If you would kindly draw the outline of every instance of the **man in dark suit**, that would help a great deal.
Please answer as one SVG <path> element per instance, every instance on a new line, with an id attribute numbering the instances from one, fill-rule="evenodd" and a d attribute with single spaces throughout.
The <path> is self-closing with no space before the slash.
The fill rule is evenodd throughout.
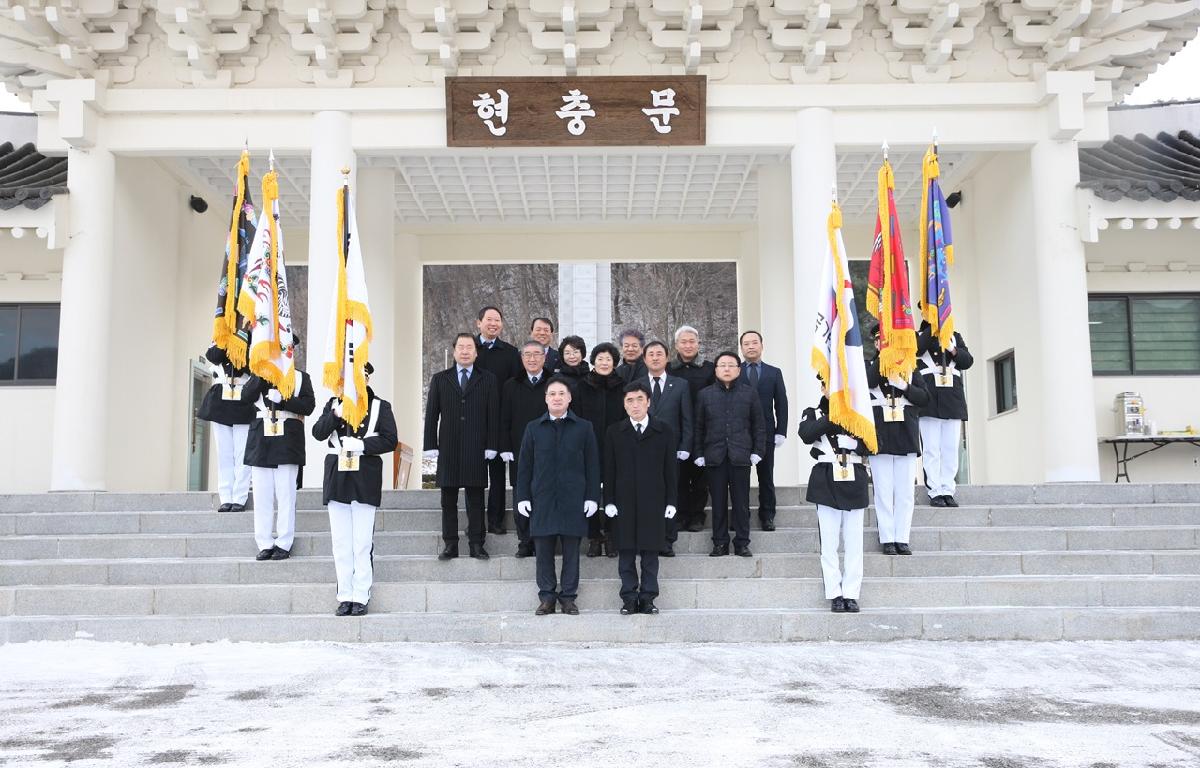
<path id="1" fill-rule="evenodd" d="M 524 368 L 523 375 L 509 380 L 503 385 L 501 399 L 500 458 L 511 467 L 510 473 L 514 479 L 519 473 L 516 453 L 519 449 L 527 425 L 546 413 L 545 391 L 549 377 L 544 362 L 543 346 L 537 340 L 529 340 L 522 346 L 521 355 Z M 516 514 L 514 521 L 519 541 L 515 557 L 522 558 L 533 555 L 533 543 L 530 537 L 528 518 Z"/>
<path id="2" fill-rule="evenodd" d="M 636 328 L 627 328 L 621 331 L 618 340 L 621 356 L 621 362 L 616 368 L 616 372 L 626 384 L 635 380 L 645 374 L 646 369 L 643 360 L 644 347 L 646 343 L 644 334 Z"/>
<path id="3" fill-rule="evenodd" d="M 758 480 L 759 496 L 758 515 L 763 531 L 775 531 L 776 493 L 773 475 L 774 451 L 783 445 L 786 438 L 788 414 L 788 403 L 784 378 L 781 369 L 762 362 L 763 342 L 761 334 L 753 329 L 742 333 L 739 341 L 744 360 L 739 380 L 757 389 L 761 402 L 767 433 L 766 453 L 756 467 Z"/>
<path id="4" fill-rule="evenodd" d="M 609 427 L 605 441 L 604 480 L 605 515 L 615 519 L 615 537 L 620 558 L 618 568 L 621 579 L 622 616 L 637 613 L 658 614 L 653 600 L 659 595 L 658 575 L 660 550 L 665 546 L 668 523 L 675 514 L 678 465 L 676 436 L 667 424 L 649 413 L 651 388 L 639 380 L 626 385 L 624 404 L 628 418 Z M 641 577 L 639 581 L 636 559 L 641 556 Z"/>
<path id="5" fill-rule="evenodd" d="M 677 437 L 676 459 L 687 466 L 693 447 L 693 421 L 694 411 L 690 386 L 686 380 L 667 374 L 668 352 L 665 343 L 655 340 L 646 345 L 643 354 L 646 370 L 644 377 L 637 380 L 648 384 L 650 393 L 649 413 L 656 419 L 665 423 Z M 679 527 L 673 516 L 667 523 L 665 544 L 660 553 L 663 557 L 674 557 L 673 545 L 678 536 Z"/>
<path id="6" fill-rule="evenodd" d="M 700 343 L 698 329 L 688 325 L 683 325 L 675 331 L 674 337 L 676 357 L 668 366 L 668 372 L 672 375 L 686 380 L 690 386 L 693 408 L 697 405 L 699 392 L 716 381 L 714 363 L 700 357 Z M 686 530 L 694 532 L 702 530 L 705 520 L 705 508 L 708 502 L 709 488 L 704 469 L 690 462 L 680 468 L 677 525 Z M 694 445 L 693 458 L 700 453 L 700 445 Z"/>
<path id="7" fill-rule="evenodd" d="M 552 321 L 545 317 L 537 317 L 532 321 L 530 329 L 530 337 L 541 345 L 545 357 L 544 368 L 547 373 L 551 375 L 558 370 L 560 363 L 559 353 L 554 345 L 554 337 L 555 329 Z"/>
<path id="8" fill-rule="evenodd" d="M 516 348 L 500 339 L 504 324 L 502 313 L 496 306 L 484 306 L 477 315 L 477 364 L 479 368 L 490 373 L 495 377 L 498 396 L 507 381 L 523 374 L 523 369 L 519 353 Z M 497 457 L 488 462 L 487 532 L 497 535 L 505 535 L 504 521 L 508 481 L 505 462 Z"/>
<path id="9" fill-rule="evenodd" d="M 454 351 L 455 363 L 451 368 L 434 374 L 429 385 L 424 427 L 424 457 L 437 460 L 437 486 L 441 488 L 442 532 L 445 545 L 439 560 L 458 558 L 457 501 L 459 487 L 465 489 L 468 524 L 467 532 L 471 558 L 489 559 L 484 546 L 484 489 L 488 480 L 488 462 L 498 457 L 499 395 L 495 377 L 478 365 L 476 340 L 470 334 L 462 333 L 455 340 Z"/>

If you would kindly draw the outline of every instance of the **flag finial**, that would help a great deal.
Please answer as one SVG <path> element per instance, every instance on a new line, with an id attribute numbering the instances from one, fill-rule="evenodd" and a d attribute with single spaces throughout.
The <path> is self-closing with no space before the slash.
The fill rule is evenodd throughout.
<path id="1" fill-rule="evenodd" d="M 270 171 L 274 172 L 275 168 L 275 156 L 272 148 L 269 153 L 269 167 Z"/>
<path id="2" fill-rule="evenodd" d="M 837 185 L 835 181 L 831 186 L 831 196 L 833 203 L 837 204 L 838 200 L 838 194 Z"/>
<path id="3" fill-rule="evenodd" d="M 351 170 L 348 166 L 343 166 L 340 170 L 343 176 L 348 178 Z"/>
<path id="4" fill-rule="evenodd" d="M 933 149 L 935 156 L 938 152 L 938 146 L 939 142 L 938 131 L 935 125 L 932 130 L 932 143 Z"/>
<path id="5" fill-rule="evenodd" d="M 886 162 L 889 157 L 889 146 L 888 141 L 884 140 L 881 147 L 883 158 Z"/>

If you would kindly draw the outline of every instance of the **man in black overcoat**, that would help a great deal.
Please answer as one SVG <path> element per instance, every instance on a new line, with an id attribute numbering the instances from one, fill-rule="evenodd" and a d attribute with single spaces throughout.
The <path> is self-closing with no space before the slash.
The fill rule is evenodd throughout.
<path id="1" fill-rule="evenodd" d="M 693 447 L 693 429 L 694 407 L 689 382 L 666 372 L 670 353 L 663 342 L 655 340 L 648 343 L 643 352 L 646 369 L 643 379 L 650 388 L 650 415 L 664 422 L 672 429 L 678 440 L 677 459 L 681 464 L 677 469 L 676 477 L 687 467 L 691 467 L 689 460 Z M 674 557 L 674 544 L 677 539 L 681 521 L 679 517 L 675 517 L 667 522 L 666 541 L 660 555 L 664 557 Z"/>
<path id="2" fill-rule="evenodd" d="M 504 326 L 503 314 L 496 306 L 486 306 L 480 310 L 477 316 L 477 364 L 479 368 L 490 373 L 495 377 L 498 396 L 507 381 L 523 374 L 520 356 L 517 348 L 499 338 Z M 488 460 L 487 527 L 488 534 L 505 535 L 504 521 L 506 506 L 506 490 L 508 486 L 507 465 L 500 458 L 496 457 Z"/>
<path id="3" fill-rule="evenodd" d="M 689 385 L 693 408 L 697 407 L 699 392 L 716 381 L 714 363 L 703 359 L 700 355 L 699 330 L 686 324 L 675 331 L 674 338 L 676 357 L 669 365 L 667 371 L 673 376 L 686 380 Z M 705 509 L 709 496 L 709 485 L 704 470 L 692 461 L 680 467 L 678 501 L 679 513 L 677 523 L 680 528 L 694 532 L 702 530 L 705 520 Z M 693 458 L 700 453 L 700 445 L 693 445 Z"/>
<path id="4" fill-rule="evenodd" d="M 635 613 L 658 614 L 654 601 L 658 594 L 659 553 L 665 546 L 668 521 L 675 516 L 678 481 L 677 439 L 669 424 L 649 414 L 651 389 L 645 382 L 638 380 L 626 386 L 624 404 L 628 418 L 609 427 L 605 442 L 604 481 L 605 515 L 615 519 L 615 537 L 618 550 L 623 616 Z M 637 564 L 639 554 L 641 559 L 641 578 L 639 583 Z"/>
<path id="5" fill-rule="evenodd" d="M 471 558 L 489 559 L 484 546 L 484 489 L 488 482 L 488 461 L 496 458 L 499 438 L 499 390 L 495 377 L 477 365 L 477 350 L 474 337 L 466 332 L 457 336 L 454 347 L 455 365 L 434 375 L 430 381 L 425 417 L 424 436 L 425 458 L 437 459 L 437 486 L 441 488 L 442 532 L 445 546 L 438 559 L 447 560 L 458 557 L 457 506 L 458 489 L 465 489 L 467 520 L 467 534 Z"/>
<path id="6" fill-rule="evenodd" d="M 596 514 L 600 497 L 601 473 L 598 446 L 591 424 L 569 411 L 571 391 L 564 379 L 553 378 L 546 387 L 547 414 L 529 424 L 523 437 L 518 462 L 518 478 L 514 493 L 518 514 L 529 517 L 531 534 L 535 542 L 536 576 L 540 601 L 535 613 L 539 615 L 554 613 L 557 602 L 564 614 L 578 615 L 579 542 L 587 532 L 587 518 Z M 556 545 L 562 546 L 561 584 L 556 577 L 554 560 Z"/>
<path id="7" fill-rule="evenodd" d="M 547 412 L 545 396 L 545 390 L 549 379 L 545 365 L 544 349 L 538 341 L 530 340 L 523 345 L 521 349 L 523 374 L 503 384 L 501 399 L 500 456 L 504 463 L 512 465 L 510 473 L 515 480 L 518 471 L 516 458 L 527 425 Z M 528 518 L 515 514 L 514 521 L 519 541 L 515 557 L 524 558 L 533 555 L 533 543 L 530 536 Z"/>

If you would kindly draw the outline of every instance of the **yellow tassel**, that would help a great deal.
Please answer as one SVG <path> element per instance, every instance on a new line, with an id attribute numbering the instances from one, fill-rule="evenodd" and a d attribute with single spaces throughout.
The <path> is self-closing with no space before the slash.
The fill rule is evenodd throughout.
<path id="1" fill-rule="evenodd" d="M 337 189 L 336 196 L 337 225 L 336 230 L 337 243 L 336 247 L 337 259 L 336 275 L 337 279 L 337 296 L 334 308 L 334 337 L 332 349 L 337 350 L 337 360 L 325 363 L 323 373 L 323 383 L 336 397 L 343 397 L 343 409 L 346 405 L 344 398 L 344 383 L 345 327 L 347 316 L 347 299 L 345 237 L 346 214 L 345 205 L 345 186 Z M 343 416 L 346 421 L 351 422 Z"/>
<path id="2" fill-rule="evenodd" d="M 225 350 L 229 358 L 237 367 L 245 366 L 247 350 L 245 343 L 236 336 L 237 326 L 235 307 L 237 307 L 237 270 L 240 254 L 237 241 L 238 233 L 238 226 L 245 198 L 245 185 L 250 166 L 249 152 L 244 149 L 237 166 L 237 188 L 228 242 L 228 252 L 226 277 L 227 283 L 227 292 L 223 316 L 214 323 L 213 339 L 216 346 Z"/>

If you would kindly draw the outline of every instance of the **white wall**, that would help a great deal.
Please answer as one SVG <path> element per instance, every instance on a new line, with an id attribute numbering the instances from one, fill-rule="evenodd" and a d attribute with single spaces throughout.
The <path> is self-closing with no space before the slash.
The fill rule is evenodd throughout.
<path id="1" fill-rule="evenodd" d="M 1200 234 L 1193 230 L 1122 231 L 1114 227 L 1100 233 L 1100 241 L 1086 245 L 1087 262 L 1106 264 L 1106 271 L 1088 273 L 1089 293 L 1123 293 L 1200 292 Z M 1117 434 L 1116 415 L 1113 411 L 1114 395 L 1124 391 L 1140 392 L 1146 404 L 1148 420 L 1155 422 L 1159 430 L 1177 430 L 1192 426 L 1200 431 L 1200 399 L 1195 395 L 1200 388 L 1200 376 L 1094 376 L 1098 435 L 1105 437 Z M 1200 481 L 1200 449 L 1180 444 L 1161 449 L 1129 464 L 1131 479 L 1136 482 L 1159 482 Z M 1100 451 L 1102 480 L 1110 480 L 1116 475 L 1113 449 L 1105 444 Z M 1163 268 L 1167 262 L 1184 262 L 1190 264 L 1187 272 L 1167 272 Z M 1122 269 L 1130 261 L 1145 263 L 1147 271 L 1132 273 Z"/>
<path id="2" fill-rule="evenodd" d="M 40 492 L 48 489 L 50 481 L 50 449 L 53 423 L 55 386 L 0 385 L 0 414 L 4 414 L 4 431 L 9 436 L 20 436 L 20 440 L 14 439 L 0 440 L 0 492 Z M 21 239 L 13 239 L 5 232 L 0 232 L 0 303 L 41 302 L 59 302 L 61 294 L 62 251 L 47 250 L 44 241 L 28 235 Z"/>

